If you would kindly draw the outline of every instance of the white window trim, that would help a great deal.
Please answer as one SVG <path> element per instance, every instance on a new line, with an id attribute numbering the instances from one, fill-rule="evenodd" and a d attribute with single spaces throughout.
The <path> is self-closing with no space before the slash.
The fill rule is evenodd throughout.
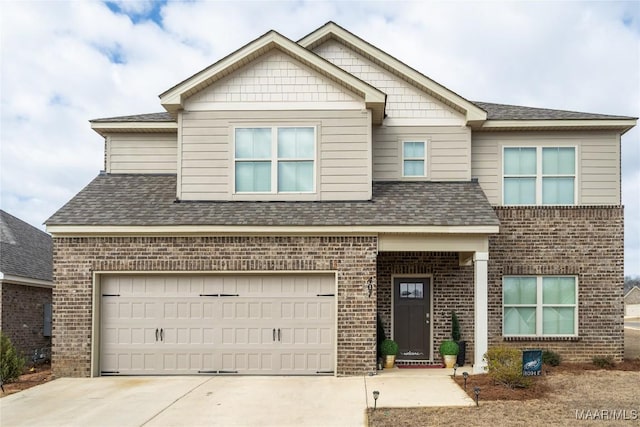
<path id="1" fill-rule="evenodd" d="M 233 140 L 232 149 L 232 173 L 230 174 L 232 178 L 232 194 L 241 196 L 246 195 L 274 195 L 307 194 L 315 194 L 317 191 L 317 168 L 318 146 L 318 135 L 317 126 L 313 125 L 300 124 L 276 125 L 259 124 L 253 125 L 247 124 L 247 125 L 232 126 L 232 136 Z M 280 158 L 278 155 L 278 129 L 283 129 L 285 128 L 309 128 L 313 129 L 314 146 L 314 158 Z M 268 159 L 262 158 L 258 159 L 248 158 L 237 159 L 235 155 L 236 151 L 236 142 L 235 138 L 237 129 L 248 129 L 255 128 L 271 129 L 271 157 Z M 308 191 L 278 191 L 278 165 L 280 161 L 313 161 L 313 181 L 312 190 Z M 263 192 L 254 191 L 240 192 L 236 191 L 236 183 L 235 179 L 236 173 L 236 164 L 239 162 L 269 162 L 271 165 L 271 190 Z"/>
<path id="2" fill-rule="evenodd" d="M 543 275 L 539 276 L 525 275 L 508 275 L 503 276 L 502 307 L 502 327 L 503 337 L 529 338 L 554 338 L 579 337 L 579 317 L 578 313 L 579 309 L 579 288 L 577 276 L 567 275 Z M 543 277 L 570 277 L 574 278 L 575 304 L 543 304 Z M 521 278 L 523 277 L 536 277 L 536 304 L 504 304 L 504 278 Z M 536 310 L 536 334 L 504 334 L 505 314 L 505 307 L 534 307 Z M 543 334 L 543 309 L 546 307 L 570 307 L 574 308 L 574 334 Z"/>
<path id="3" fill-rule="evenodd" d="M 502 177 L 501 184 L 501 198 L 503 206 L 574 206 L 578 205 L 578 186 L 579 164 L 578 160 L 579 154 L 577 145 L 548 144 L 542 145 L 503 145 L 501 156 L 501 173 Z M 542 204 L 542 182 L 544 177 L 574 177 L 574 192 L 572 204 Z M 542 156 L 543 148 L 574 148 L 574 174 L 552 175 L 543 175 L 542 162 Z M 536 175 L 508 175 L 504 173 L 505 166 L 504 157 L 505 150 L 511 148 L 532 148 L 536 149 Z M 507 204 L 505 201 L 505 178 L 535 178 L 535 198 L 536 200 L 534 205 L 526 204 Z"/>
<path id="4" fill-rule="evenodd" d="M 401 169 L 401 178 L 405 180 L 423 180 L 428 178 L 428 173 L 429 169 L 427 164 L 429 157 L 429 149 L 430 145 L 428 140 L 422 137 L 414 138 L 402 138 L 399 145 L 400 149 Z M 404 157 L 404 144 L 408 142 L 422 142 L 424 145 L 424 157 Z M 405 160 L 422 160 L 424 165 L 423 175 L 417 175 L 409 176 L 405 175 Z"/>

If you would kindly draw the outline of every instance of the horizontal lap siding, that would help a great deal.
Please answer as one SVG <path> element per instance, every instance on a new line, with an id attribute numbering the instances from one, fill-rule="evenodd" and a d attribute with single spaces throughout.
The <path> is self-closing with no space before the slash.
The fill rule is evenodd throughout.
<path id="1" fill-rule="evenodd" d="M 319 149 L 317 153 L 316 198 L 323 200 L 368 200 L 371 194 L 371 158 L 369 130 L 370 117 L 366 111 L 358 110 L 334 111 L 323 110 L 319 111 L 212 111 L 184 112 L 182 117 L 181 176 L 179 193 L 182 200 L 231 200 L 233 191 L 233 126 L 275 126 L 282 125 L 317 126 Z"/>
<path id="2" fill-rule="evenodd" d="M 578 204 L 589 205 L 620 205 L 620 150 L 619 137 L 615 132 L 602 132 L 528 132 L 524 133 L 504 132 L 484 132 L 474 133 L 472 145 L 472 176 L 478 179 L 490 202 L 495 205 L 502 204 L 502 146 L 576 146 L 578 158 Z"/>
<path id="3" fill-rule="evenodd" d="M 132 134 L 113 134 L 109 136 L 108 141 L 107 172 L 116 174 L 121 173 L 176 173 L 177 155 L 177 137 L 175 133 Z"/>
<path id="4" fill-rule="evenodd" d="M 470 179 L 470 157 L 471 153 L 470 142 L 471 135 L 468 128 L 458 127 L 437 127 L 415 126 L 392 127 L 375 127 L 373 133 L 374 149 L 373 174 L 374 180 L 388 181 L 401 179 L 402 169 L 402 155 L 400 143 L 404 139 L 423 139 L 428 141 L 427 164 L 429 178 L 434 181 L 461 181 Z"/>

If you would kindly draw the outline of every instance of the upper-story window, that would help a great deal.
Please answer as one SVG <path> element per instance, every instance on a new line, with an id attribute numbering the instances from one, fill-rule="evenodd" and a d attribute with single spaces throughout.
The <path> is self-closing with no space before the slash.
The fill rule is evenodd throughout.
<path id="1" fill-rule="evenodd" d="M 503 158 L 503 200 L 505 205 L 575 205 L 576 181 L 576 162 L 575 147 L 505 147 Z"/>
<path id="2" fill-rule="evenodd" d="M 240 193 L 274 193 L 297 192 L 314 192 L 315 160 L 315 127 L 257 127 L 255 128 L 235 128 L 235 192 Z"/>
<path id="3" fill-rule="evenodd" d="M 402 144 L 403 162 L 402 167 L 402 177 L 425 177 L 427 172 L 426 165 L 426 141 L 403 141 Z"/>

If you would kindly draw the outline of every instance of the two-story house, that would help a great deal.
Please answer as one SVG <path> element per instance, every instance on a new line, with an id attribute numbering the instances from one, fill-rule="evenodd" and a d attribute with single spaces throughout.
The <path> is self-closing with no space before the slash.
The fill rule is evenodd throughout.
<path id="1" fill-rule="evenodd" d="M 451 311 L 457 312 L 467 347 L 467 362 L 482 372 L 484 352 L 495 344 L 554 349 L 567 360 L 586 361 L 596 354 L 623 358 L 623 209 L 621 205 L 620 136 L 636 124 L 635 118 L 471 102 L 330 21 L 296 43 L 272 30 L 159 95 L 164 112 L 93 120 L 90 126 L 105 139 L 105 170 L 46 222 L 55 242 L 53 365 L 57 376 L 93 376 L 111 374 L 359 374 L 376 370 L 376 314 L 400 347 L 399 363 L 440 363 L 438 345 L 451 334 Z"/>

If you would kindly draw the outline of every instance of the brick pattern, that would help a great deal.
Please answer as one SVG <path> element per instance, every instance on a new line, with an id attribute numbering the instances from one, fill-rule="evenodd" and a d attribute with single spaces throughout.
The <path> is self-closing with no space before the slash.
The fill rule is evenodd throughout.
<path id="1" fill-rule="evenodd" d="M 32 356 L 35 350 L 51 346 L 51 338 L 43 336 L 44 328 L 44 305 L 52 303 L 52 290 L 48 288 L 35 287 L 9 283 L 0 283 L 0 299 L 1 313 L 0 330 L 10 338 L 14 346 L 28 358 Z"/>
<path id="2" fill-rule="evenodd" d="M 202 103 L 239 102 L 333 102 L 358 101 L 355 95 L 350 93 L 336 84 L 312 71 L 297 61 L 279 51 L 274 51 L 255 61 L 233 75 L 193 96 L 188 102 L 198 104 Z"/>
<path id="3" fill-rule="evenodd" d="M 474 342 L 474 287 L 473 266 L 459 266 L 458 253 L 422 252 L 383 252 L 378 255 L 378 297 L 377 308 L 385 327 L 386 336 L 392 336 L 391 331 L 392 278 L 396 275 L 432 276 L 433 310 L 431 314 L 433 331 L 432 344 L 434 361 L 442 361 L 437 349 L 442 341 L 451 337 L 451 311 L 455 310 L 461 326 L 462 340 L 467 341 L 466 354 L 467 364 L 473 361 Z"/>
<path id="4" fill-rule="evenodd" d="M 460 117 L 460 114 L 455 112 L 411 85 L 389 71 L 381 67 L 342 44 L 331 39 L 314 49 L 315 53 L 351 74 L 363 80 L 387 94 L 387 101 L 385 111 L 388 117 L 395 118 L 453 118 Z"/>
<path id="5" fill-rule="evenodd" d="M 618 361 L 622 360 L 624 351 L 623 300 L 623 208 L 615 206 L 581 206 L 577 207 L 538 207 L 534 208 L 514 207 L 496 207 L 495 211 L 501 221 L 500 234 L 490 238 L 489 268 L 489 345 L 504 344 L 521 348 L 537 348 L 555 350 L 567 361 L 590 361 L 594 355 L 611 355 Z M 578 281 L 579 337 L 573 340 L 557 339 L 506 341 L 502 338 L 502 275 L 577 275 Z"/>
<path id="6" fill-rule="evenodd" d="M 377 237 L 262 237 L 213 237 L 110 237 L 54 238 L 54 278 L 56 285 L 54 293 L 53 369 L 56 376 L 90 377 L 92 296 L 93 273 L 102 271 L 117 272 L 130 272 L 134 271 L 157 272 L 201 271 L 205 272 L 228 271 L 336 271 L 338 276 L 337 311 L 337 375 L 361 374 L 375 370 L 375 295 L 368 297 L 365 282 L 376 274 Z"/>

